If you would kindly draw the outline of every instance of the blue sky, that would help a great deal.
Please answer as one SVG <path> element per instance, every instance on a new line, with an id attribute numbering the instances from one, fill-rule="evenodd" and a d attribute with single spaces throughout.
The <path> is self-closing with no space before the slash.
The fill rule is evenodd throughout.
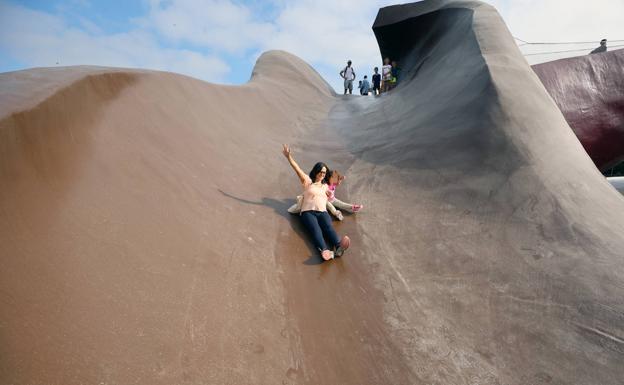
<path id="1" fill-rule="evenodd" d="M 359 74 L 370 73 L 373 66 L 380 64 L 378 50 L 371 27 L 379 7 L 398 2 L 382 0 L 246 0 L 175 0 L 103 1 L 99 0 L 17 1 L 0 0 L 0 72 L 29 68 L 86 64 L 153 69 L 177 72 L 217 83 L 240 84 L 248 80 L 257 56 L 269 49 L 284 49 L 297 55 L 311 64 L 338 90 L 342 86 L 337 73 L 347 59 L 352 59 Z M 624 39 L 621 17 L 624 13 L 624 1 L 598 0 L 591 2 L 575 0 L 487 0 L 496 6 L 514 35 L 528 41 L 597 41 L 604 37 Z M 583 49 L 579 52 L 526 56 L 531 63 L 584 53 L 596 44 L 590 43 L 585 45 L 521 46 L 524 53 L 576 49 Z"/>

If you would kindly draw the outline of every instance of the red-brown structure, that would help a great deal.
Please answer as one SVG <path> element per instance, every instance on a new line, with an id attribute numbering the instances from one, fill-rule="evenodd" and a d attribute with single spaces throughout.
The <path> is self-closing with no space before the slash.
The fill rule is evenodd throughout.
<path id="1" fill-rule="evenodd" d="M 624 49 L 603 53 L 563 59 L 531 66 L 559 108 L 567 121 L 598 168 L 603 171 L 624 160 Z"/>

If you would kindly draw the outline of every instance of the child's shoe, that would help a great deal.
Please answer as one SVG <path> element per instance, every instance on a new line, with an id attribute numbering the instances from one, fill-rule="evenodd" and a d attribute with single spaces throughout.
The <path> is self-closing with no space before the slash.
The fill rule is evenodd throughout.
<path id="1" fill-rule="evenodd" d="M 343 236 L 335 252 L 335 256 L 340 258 L 349 247 L 350 245 L 350 238 L 347 236 Z"/>
<path id="2" fill-rule="evenodd" d="M 352 210 L 354 213 L 358 212 L 362 209 L 363 209 L 364 206 L 362 205 L 355 204 L 353 205 L 352 206 Z"/>
<path id="3" fill-rule="evenodd" d="M 344 219 L 343 215 L 341 211 L 337 210 L 336 213 L 336 218 L 340 221 L 342 221 Z"/>

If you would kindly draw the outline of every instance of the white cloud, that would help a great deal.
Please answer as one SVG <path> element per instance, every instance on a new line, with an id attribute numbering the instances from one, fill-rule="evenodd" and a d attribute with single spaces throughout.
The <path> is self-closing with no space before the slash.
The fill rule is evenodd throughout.
<path id="1" fill-rule="evenodd" d="M 396 2 L 389 0 L 277 0 L 267 1 L 253 0 L 243 3 L 233 0 L 146 0 L 148 13 L 128 24 L 133 28 L 126 33 L 108 34 L 88 19 L 74 14 L 78 27 L 72 27 L 61 17 L 5 3 L 0 0 L 0 51 L 29 66 L 88 64 L 149 68 L 173 71 L 212 81 L 225 81 L 230 69 L 224 58 L 250 62 L 267 49 L 282 49 L 293 53 L 310 63 L 340 92 L 343 85 L 338 73 L 348 59 L 352 59 L 359 79 L 380 64 L 379 49 L 371 27 L 379 8 Z M 597 41 L 604 37 L 612 39 L 624 39 L 621 17 L 624 13 L 624 0 L 585 0 L 485 0 L 497 7 L 514 36 L 530 41 Z M 589 51 L 595 44 L 580 45 L 522 46 L 523 53 L 584 48 L 578 52 L 526 57 L 530 63 L 583 54 Z M 90 8 L 87 0 L 67 0 L 82 4 L 83 9 Z M 248 78 L 249 73 L 237 74 L 228 80 Z"/>
<path id="2" fill-rule="evenodd" d="M 293 53 L 314 65 L 325 78 L 338 92 L 342 92 L 342 80 L 338 74 L 348 59 L 352 60 L 359 79 L 366 75 L 371 75 L 374 66 L 380 66 L 381 60 L 378 46 L 371 28 L 379 7 L 389 3 L 388 1 L 368 0 L 350 1 L 308 0 L 286 3 L 275 21 L 276 33 L 262 41 L 261 49 L 282 49 Z"/>
<path id="3" fill-rule="evenodd" d="M 102 34 L 94 27 L 83 29 L 69 27 L 62 18 L 42 12 L 31 10 L 21 6 L 0 3 L 0 49 L 19 61 L 31 66 L 75 65 L 86 64 L 107 66 L 144 68 L 177 72 L 210 81 L 223 81 L 230 68 L 224 61 L 217 57 L 182 49 L 169 49 L 160 47 L 155 38 L 147 32 L 137 29 L 126 33 L 110 34 Z"/>
<path id="4" fill-rule="evenodd" d="M 225 0 L 176 0 L 172 1 L 152 0 L 150 4 L 150 10 L 147 16 L 141 21 L 142 25 L 153 28 L 165 37 L 174 41 L 188 42 L 200 46 L 222 50 L 232 53 L 241 53 L 248 49 L 256 46 L 274 32 L 274 27 L 271 23 L 254 20 L 254 15 L 248 7 Z"/>
<path id="5" fill-rule="evenodd" d="M 241 55 L 251 52 L 247 58 L 255 60 L 264 50 L 281 49 L 295 54 L 311 64 L 340 92 L 343 85 L 338 73 L 348 59 L 352 59 L 360 79 L 365 74 L 371 74 L 374 66 L 380 64 L 379 50 L 371 26 L 379 7 L 390 2 L 377 0 L 349 0 L 345 1 L 311 0 L 294 1 L 274 0 L 271 5 L 250 3 L 246 6 L 229 0 L 150 0 L 148 14 L 136 22 L 147 30 L 153 30 L 173 43 L 189 43 L 197 47 L 207 48 L 228 54 Z M 271 15 L 256 10 L 272 8 Z"/>
<path id="6" fill-rule="evenodd" d="M 624 13 L 624 0 L 595 0 L 591 1 L 581 0 L 485 0 L 497 8 L 514 36 L 530 42 L 566 42 L 585 41 L 594 42 L 589 44 L 543 45 L 526 45 L 521 47 L 523 53 L 549 52 L 581 49 L 580 51 L 541 55 L 527 56 L 528 63 L 536 63 L 553 60 L 564 57 L 584 55 L 597 46 L 599 41 L 603 38 L 612 39 L 624 39 L 624 30 L 622 20 Z M 623 44 L 615 42 L 611 45 Z"/>

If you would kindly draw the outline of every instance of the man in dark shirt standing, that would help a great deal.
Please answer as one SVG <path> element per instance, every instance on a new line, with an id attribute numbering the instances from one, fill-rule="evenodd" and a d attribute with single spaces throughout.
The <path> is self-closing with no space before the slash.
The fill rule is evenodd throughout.
<path id="1" fill-rule="evenodd" d="M 607 39 L 602 39 L 600 42 L 600 46 L 590 52 L 590 54 L 593 54 L 605 52 L 607 51 Z"/>
<path id="2" fill-rule="evenodd" d="M 374 73 L 372 76 L 373 89 L 373 93 L 375 96 L 380 94 L 381 76 L 378 72 L 378 67 L 374 67 Z"/>

